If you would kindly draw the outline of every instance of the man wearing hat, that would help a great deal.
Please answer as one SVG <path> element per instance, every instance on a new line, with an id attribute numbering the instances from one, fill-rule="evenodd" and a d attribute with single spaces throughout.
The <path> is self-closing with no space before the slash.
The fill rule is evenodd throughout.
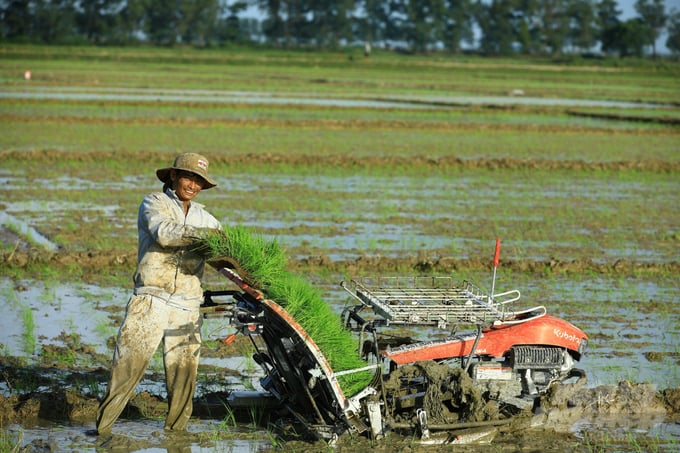
<path id="1" fill-rule="evenodd" d="M 192 152 L 177 156 L 172 167 L 157 169 L 156 174 L 164 184 L 162 192 L 151 193 L 143 199 L 138 212 L 138 262 L 134 277 L 134 291 L 127 305 L 125 318 L 119 332 L 113 358 L 111 375 L 106 394 L 98 409 L 96 428 L 99 434 L 108 433 L 132 396 L 158 346 L 162 342 L 169 410 L 165 422 L 165 430 L 184 430 L 192 413 L 192 402 L 195 389 L 201 341 L 201 319 L 199 308 L 203 299 L 202 278 L 205 260 L 192 249 L 196 241 L 221 229 L 220 222 L 193 199 L 202 191 L 216 186 L 215 181 L 208 176 L 208 160 L 203 156 Z"/>

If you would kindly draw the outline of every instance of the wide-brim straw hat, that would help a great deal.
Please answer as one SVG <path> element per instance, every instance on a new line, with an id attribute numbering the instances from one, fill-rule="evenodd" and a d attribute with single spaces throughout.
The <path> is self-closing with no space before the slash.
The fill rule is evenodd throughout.
<path id="1" fill-rule="evenodd" d="M 191 172 L 201 177 L 205 182 L 203 189 L 208 189 L 216 186 L 217 185 L 216 181 L 208 176 L 208 170 L 209 162 L 207 158 L 197 153 L 183 153 L 176 157 L 172 167 L 157 169 L 156 174 L 159 179 L 160 180 L 165 183 L 169 182 L 171 169 Z"/>

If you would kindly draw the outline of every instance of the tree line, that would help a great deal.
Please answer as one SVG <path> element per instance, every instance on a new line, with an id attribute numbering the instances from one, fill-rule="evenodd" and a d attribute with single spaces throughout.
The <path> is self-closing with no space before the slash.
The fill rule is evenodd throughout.
<path id="1" fill-rule="evenodd" d="M 675 54 L 680 54 L 680 11 L 667 11 L 664 0 L 637 0 L 634 6 L 637 16 L 626 20 L 620 18 L 622 13 L 616 0 L 239 0 L 0 0 L 0 41 L 54 44 L 134 45 L 145 42 L 161 46 L 187 45 L 205 47 L 253 43 L 290 48 L 333 49 L 361 44 L 369 54 L 371 46 L 390 47 L 409 52 L 443 51 L 455 54 L 468 51 L 489 55 L 548 55 L 598 53 L 626 56 L 657 55 L 656 41 L 663 31 L 667 31 L 666 47 Z M 248 17 L 253 10 L 258 18 Z"/>

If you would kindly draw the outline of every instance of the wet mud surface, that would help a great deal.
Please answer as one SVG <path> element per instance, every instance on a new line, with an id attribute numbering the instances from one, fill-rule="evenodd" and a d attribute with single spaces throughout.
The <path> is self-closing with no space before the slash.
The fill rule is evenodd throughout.
<path id="1" fill-rule="evenodd" d="M 192 451 L 199 446 L 230 451 L 243 447 L 253 452 L 282 448 L 286 451 L 323 451 L 328 448 L 325 442 L 308 440 L 283 411 L 270 408 L 256 417 L 251 410 L 229 407 L 229 384 L 217 391 L 204 386 L 196 395 L 191 428 L 186 434 L 173 434 L 162 431 L 162 421 L 167 410 L 162 371 L 150 371 L 145 379 L 148 390 L 141 389 L 130 402 L 111 436 L 95 436 L 92 431 L 102 388 L 108 378 L 108 356 L 87 345 L 76 334 L 43 340 L 42 363 L 32 363 L 17 357 L 2 357 L 0 373 L 5 391 L 0 397 L 0 424 L 29 437 L 19 442 L 25 452 L 61 451 L 64 444 L 85 451 L 103 450 L 136 451 L 158 448 L 169 451 Z M 589 385 L 586 378 L 552 387 L 533 403 L 521 408 L 501 404 L 475 385 L 462 370 L 426 362 L 402 367 L 385 385 L 388 391 L 399 389 L 399 378 L 422 376 L 442 384 L 430 389 L 425 397 L 432 432 L 429 438 L 420 440 L 417 421 L 410 418 L 390 420 L 392 431 L 380 441 L 348 435 L 341 437 L 334 448 L 338 451 L 448 451 L 459 448 L 468 451 L 486 451 L 489 447 L 502 451 L 598 451 L 604 445 L 618 445 L 619 451 L 634 451 L 638 446 L 661 452 L 676 445 L 680 430 L 680 388 L 659 389 L 655 384 L 624 380 L 612 385 Z M 230 383 L 247 380 L 242 364 L 229 368 L 208 365 L 211 360 L 250 355 L 246 338 L 240 336 L 232 343 L 206 341 L 202 350 L 202 374 L 213 380 Z M 118 259 L 107 255 L 47 254 L 31 250 L 24 252 L 17 251 L 14 257 L 6 257 L 6 265 L 17 266 L 21 258 L 48 261 L 54 268 L 67 269 L 73 259 L 88 263 L 85 267 L 109 269 L 132 258 Z M 663 360 L 667 354 L 646 350 L 647 361 Z M 122 307 L 109 311 L 109 317 L 119 324 Z M 665 427 L 661 441 L 654 432 L 660 426 Z M 36 426 L 52 425 L 44 436 Z M 393 270 L 388 260 L 382 264 L 385 271 Z M 617 267 L 607 272 L 619 272 L 625 268 Z M 632 447 L 630 433 L 637 433 Z M 371 260 L 371 266 L 381 265 Z M 64 357 L 75 358 L 64 362 Z"/>
<path id="2" fill-rule="evenodd" d="M 197 394 L 194 411 L 194 431 L 181 435 L 165 433 L 161 427 L 167 409 L 162 372 L 149 373 L 146 380 L 151 390 L 141 390 L 130 402 L 113 435 L 102 438 L 92 433 L 101 391 L 108 377 L 108 357 L 73 335 L 64 334 L 43 341 L 40 364 L 30 364 L 18 358 L 5 357 L 0 365 L 0 372 L 6 391 L 0 397 L 0 424 L 36 437 L 20 441 L 23 451 L 61 451 L 62 444 L 75 445 L 77 449 L 133 451 L 155 448 L 191 452 L 198 444 L 232 450 L 234 442 L 261 451 L 284 447 L 288 451 L 325 450 L 325 443 L 301 440 L 298 432 L 274 411 L 254 422 L 252 412 L 228 408 L 228 391 L 205 388 Z M 448 428 L 433 432 L 427 442 L 414 442 L 417 425 L 413 419 L 391 420 L 395 428 L 386 439 L 375 441 L 361 437 L 344 436 L 337 442 L 336 451 L 411 451 L 462 448 L 483 451 L 491 445 L 501 451 L 571 450 L 575 446 L 586 451 L 618 443 L 621 451 L 631 451 L 631 432 L 646 433 L 636 435 L 635 444 L 662 451 L 677 444 L 680 422 L 680 388 L 659 389 L 656 385 L 625 380 L 613 385 L 587 386 L 585 382 L 555 386 L 528 408 L 510 410 L 491 399 L 472 384 L 467 376 L 445 367 L 422 366 L 404 367 L 402 373 L 422 374 L 445 383 L 426 396 L 431 426 Z M 48 267 L 63 272 L 76 267 L 82 270 L 81 281 L 97 283 L 105 273 L 127 273 L 136 260 L 133 253 L 45 251 L 22 242 L 20 237 L 5 228 L 3 238 L 18 245 L 11 251 L 2 253 L 0 261 L 6 269 L 25 269 Z M 367 273 L 483 271 L 488 269 L 488 260 L 415 257 L 405 259 L 369 256 L 345 261 L 320 256 L 288 261 L 291 271 L 316 273 L 320 268 L 334 273 L 363 274 Z M 626 276 L 641 272 L 678 275 L 678 263 L 639 263 L 623 260 L 612 263 L 596 263 L 591 260 L 503 261 L 502 266 L 513 271 L 538 275 L 547 271 L 556 274 Z M 203 361 L 249 354 L 243 343 L 211 343 L 202 349 Z M 245 379 L 240 371 L 203 364 L 203 372 L 215 380 L 229 382 Z M 32 427 L 46 423 L 58 427 L 66 438 L 50 443 Z M 672 361 L 677 368 L 679 357 L 669 357 L 669 353 L 644 350 L 645 358 L 650 362 Z M 64 357 L 88 357 L 88 362 L 102 365 L 81 367 Z M 121 306 L 111 309 L 108 316 L 116 324 L 121 321 Z M 604 333 L 592 332 L 592 341 L 611 341 L 615 339 Z M 665 426 L 664 440 L 658 440 L 652 432 L 660 426 Z M 140 434 L 119 432 L 130 422 Z M 234 421 L 229 430 L 218 424 L 228 419 Z M 28 382 L 35 382 L 35 390 L 21 390 Z M 274 442 L 264 433 L 277 433 Z M 399 385 L 388 381 L 386 389 Z M 244 432 L 238 426 L 251 427 Z M 26 290 L 17 284 L 16 291 Z"/>
<path id="3" fill-rule="evenodd" d="M 575 436 L 574 427 L 578 423 L 616 426 L 620 429 L 637 429 L 661 423 L 680 424 L 680 388 L 657 391 L 652 384 L 622 382 L 618 384 L 588 388 L 585 381 L 553 386 L 531 406 L 522 410 L 500 406 L 481 391 L 462 370 L 449 368 L 428 362 L 403 367 L 400 374 L 385 383 L 387 391 L 398 389 L 398 378 L 426 375 L 429 379 L 447 384 L 432 389 L 425 398 L 425 406 L 428 410 L 431 436 L 414 443 L 413 433 L 418 433 L 418 425 L 415 420 L 390 420 L 392 430 L 387 437 L 377 441 L 347 434 L 339 439 L 335 449 L 339 451 L 362 451 L 366 448 L 379 451 L 419 451 L 430 443 L 434 445 L 426 451 L 437 451 L 457 445 L 465 445 L 468 451 L 482 451 L 486 448 L 496 448 L 500 451 L 552 451 L 570 449 L 582 440 Z M 99 399 L 71 385 L 85 380 L 104 379 L 105 370 L 66 371 L 61 374 L 40 369 L 46 375 L 51 375 L 52 386 L 39 391 L 0 397 L 0 423 L 4 426 L 19 425 L 29 427 L 46 422 L 66 427 L 71 444 L 84 449 L 135 451 L 152 448 L 191 452 L 191 445 L 213 445 L 221 437 L 214 431 L 191 431 L 184 433 L 167 433 L 160 428 L 167 409 L 167 401 L 161 396 L 144 391 L 137 393 L 128 405 L 112 435 L 98 436 L 92 431 Z M 323 442 L 303 439 L 288 426 L 275 418 L 285 411 L 270 409 L 268 416 L 262 415 L 254 422 L 252 411 L 228 408 L 228 391 L 203 394 L 195 399 L 193 428 L 201 427 L 200 420 L 222 420 L 229 416 L 235 425 L 221 432 L 221 436 L 232 441 L 240 439 L 259 451 L 274 448 L 271 443 L 257 447 L 258 430 L 270 430 L 278 434 L 279 444 L 287 451 L 319 451 L 327 448 Z M 156 425 L 146 439 L 120 433 L 120 427 L 140 420 L 152 420 Z M 35 372 L 5 361 L 0 367 L 4 379 L 7 383 L 20 378 L 22 372 Z M 46 440 L 34 439 L 16 451 L 33 452 L 62 450 Z M 641 438 L 640 443 L 650 442 L 650 447 L 665 452 L 665 446 Z M 250 432 L 241 432 L 233 428 L 238 423 L 251 426 Z M 614 445 L 617 439 L 613 436 L 606 441 Z M 625 444 L 620 451 L 627 451 Z"/>
<path id="4" fill-rule="evenodd" d="M 670 259 L 594 259 L 578 244 L 564 246 L 579 258 L 516 258 L 503 254 L 499 264 L 506 273 L 553 286 L 551 279 L 565 278 L 563 293 L 581 292 L 561 308 L 561 297 L 549 294 L 546 306 L 576 323 L 585 324 L 596 354 L 592 360 L 604 360 L 617 366 L 599 368 L 583 382 L 554 387 L 531 406 L 518 410 L 501 406 L 455 372 L 438 368 L 404 368 L 403 373 L 422 373 L 447 384 L 426 394 L 432 426 L 467 425 L 433 434 L 431 443 L 444 442 L 446 446 L 427 445 L 428 451 L 451 451 L 458 444 L 469 444 L 482 451 L 603 451 L 612 446 L 621 451 L 672 451 L 680 441 L 680 388 L 654 383 L 654 377 L 676 383 L 680 357 L 667 343 L 677 338 L 677 298 L 673 281 L 680 273 L 680 264 L 672 255 Z M 199 384 L 191 432 L 181 435 L 163 433 L 162 422 L 167 408 L 162 370 L 150 371 L 110 438 L 91 436 L 98 402 L 106 382 L 114 329 L 122 319 L 124 299 L 96 305 L 96 311 L 104 314 L 106 330 L 97 340 L 87 340 L 66 328 L 64 332 L 39 336 L 31 361 L 20 355 L 4 354 L 0 363 L 0 425 L 22 437 L 22 451 L 104 450 L 135 451 L 158 448 L 170 451 L 192 451 L 201 447 L 227 451 L 244 448 L 250 451 L 282 448 L 291 451 L 326 451 L 326 444 L 299 440 L 299 433 L 273 411 L 266 417 L 227 407 L 228 389 L 252 386 L 258 375 L 240 358 L 225 365 L 224 360 L 250 356 L 245 343 L 206 342 L 201 352 L 204 381 Z M 53 252 L 36 246 L 12 229 L 1 226 L 0 239 L 6 246 L 0 253 L 0 262 L 10 283 L 6 300 L 20 299 L 36 282 L 47 281 L 36 305 L 53 306 L 59 321 L 66 310 L 60 297 L 49 297 L 53 279 L 100 285 L 115 277 L 127 285 L 137 257 L 132 247 L 99 250 L 60 246 Z M 647 161 L 595 162 L 508 159 L 406 158 L 285 155 L 265 154 L 217 157 L 215 163 L 227 165 L 337 166 L 353 168 L 415 165 L 425 168 L 504 170 L 524 169 L 657 174 L 676 174 L 680 163 Z M 489 258 L 454 258 L 449 250 L 430 247 L 426 252 L 395 256 L 366 253 L 352 258 L 338 257 L 331 246 L 288 259 L 289 270 L 307 275 L 361 275 L 489 273 Z M 424 446 L 414 441 L 412 419 L 397 419 L 392 422 L 401 427 L 381 442 L 348 436 L 339 440 L 336 451 L 417 451 Z M 69 161 L 88 163 L 101 159 L 164 160 L 167 154 L 124 152 L 68 153 Z M 64 153 L 53 150 L 0 152 L 0 157 L 57 166 Z M 78 244 L 79 237 L 95 230 L 60 231 L 60 244 Z M 314 219 L 286 228 L 302 236 L 315 236 Z M 641 363 L 654 366 L 651 383 L 638 375 Z M 664 244 L 678 244 L 677 231 L 671 230 L 662 237 Z M 341 237 L 347 230 L 336 226 L 332 233 Z M 75 303 L 86 303 L 98 296 L 87 295 Z M 33 305 L 33 312 L 47 315 Z M 658 278 L 664 281 L 656 288 Z"/>

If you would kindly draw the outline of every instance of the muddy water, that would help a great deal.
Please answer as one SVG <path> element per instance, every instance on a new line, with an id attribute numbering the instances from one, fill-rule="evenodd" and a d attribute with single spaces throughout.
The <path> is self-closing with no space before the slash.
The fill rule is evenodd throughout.
<path id="1" fill-rule="evenodd" d="M 391 176 L 266 175 L 233 174 L 239 185 L 205 199 L 225 221 L 261 227 L 293 250 L 294 259 L 316 259 L 325 266 L 324 277 L 313 277 L 319 269 L 306 270 L 339 313 L 348 299 L 337 283 L 349 274 L 392 274 L 396 263 L 408 263 L 412 270 L 447 272 L 489 288 L 492 276 L 486 264 L 458 266 L 435 255 L 476 258 L 493 247 L 477 229 L 485 227 L 476 220 L 482 211 L 491 225 L 521 224 L 529 230 L 549 223 L 557 205 L 576 212 L 551 226 L 557 232 L 505 240 L 497 285 L 499 291 L 518 288 L 522 293 L 521 306 L 545 305 L 549 312 L 580 326 L 590 337 L 589 350 L 579 366 L 589 378 L 580 412 L 554 411 L 533 430 L 518 430 L 510 440 L 499 435 L 490 448 L 522 450 L 574 449 L 589 451 L 615 446 L 617 451 L 674 450 L 680 441 L 677 411 L 668 416 L 654 399 L 658 391 L 680 387 L 680 335 L 677 275 L 674 206 L 678 184 L 674 176 L 632 182 L 627 178 L 557 178 L 538 195 L 530 174 L 508 181 L 473 175 L 419 177 Z M 11 268 L 33 258 L 21 229 L 5 225 L 3 243 L 21 245 L 5 258 L 8 271 L 0 280 L 0 298 L 5 309 L 0 321 L 3 360 L 0 387 L 3 395 L 43 395 L 26 401 L 8 400 L 7 413 L 21 408 L 23 415 L 8 423 L 8 434 L 37 451 L 94 451 L 102 441 L 87 434 L 93 426 L 93 411 L 104 390 L 114 336 L 130 289 L 75 283 L 64 277 L 75 262 L 86 268 L 131 272 L 134 251 L 119 256 L 107 251 L 59 251 L 45 265 L 50 269 L 40 281 L 10 279 Z M 250 422 L 247 415 L 235 422 L 213 407 L 197 415 L 187 436 L 168 438 L 162 430 L 164 388 L 160 356 L 155 358 L 141 386 L 134 413 L 115 426 L 113 440 L 100 448 L 133 451 L 254 451 L 271 449 L 276 445 L 265 425 Z M 40 201 L 17 199 L 28 187 L 23 178 L 7 175 L 4 182 L 7 193 L 2 208 L 17 221 L 44 232 L 67 216 L 105 224 L 113 218 L 134 226 L 134 208 L 109 203 L 110 193 L 125 187 L 125 182 L 98 183 L 71 176 L 35 181 L 79 199 L 102 190 L 108 203 L 84 203 L 67 199 Z M 244 348 L 225 353 L 213 343 L 205 343 L 198 396 L 230 391 L 258 389 L 258 372 Z M 387 451 L 411 448 L 411 439 L 400 439 L 382 448 L 357 442 L 338 449 L 355 452 L 383 448 Z M 203 327 L 206 339 L 221 340 L 232 330 L 212 319 Z M 512 203 L 522 214 L 494 203 L 494 198 L 505 192 L 515 193 Z M 405 334 L 431 339 L 449 332 L 410 330 Z M 208 288 L 221 289 L 225 283 L 218 274 L 207 275 Z M 650 276 L 643 272 L 648 264 L 661 272 Z M 290 449 L 307 450 L 309 445 L 291 444 Z M 433 251 L 434 257 L 420 257 L 421 250 Z M 652 386 L 619 386 L 620 381 Z M 593 223 L 588 216 L 605 212 Z M 128 180 L 149 180 L 141 175 Z M 291 204 L 292 193 L 298 204 Z"/>
<path id="2" fill-rule="evenodd" d="M 53 388 L 75 388 L 85 400 L 85 416 L 69 418 L 53 415 L 49 405 L 36 415 L 11 422 L 7 434 L 21 436 L 21 444 L 54 451 L 96 451 L 101 440 L 87 434 L 94 426 L 92 411 L 105 389 L 106 373 L 111 353 L 111 340 L 121 319 L 129 289 L 58 281 L 17 281 L 5 277 L 0 282 L 0 295 L 6 303 L 0 326 L 3 336 L 3 355 L 27 359 L 29 366 L 20 367 L 33 376 L 43 373 L 33 380 L 15 378 L 9 366 L 4 366 L 0 389 L 4 395 L 37 392 L 52 397 L 61 395 Z M 599 388 L 616 387 L 620 382 L 649 383 L 657 391 L 680 387 L 680 327 L 678 323 L 677 280 L 673 277 L 652 279 L 621 278 L 614 274 L 574 278 L 567 275 L 541 276 L 501 271 L 498 277 L 497 290 L 521 289 L 523 306 L 545 305 L 549 312 L 573 322 L 591 336 L 588 352 L 577 366 L 585 371 L 588 378 L 587 389 L 594 392 L 584 407 L 615 399 Z M 197 417 L 192 422 L 189 434 L 181 439 L 167 437 L 162 428 L 164 390 L 161 358 L 156 357 L 138 391 L 158 398 L 157 407 L 141 418 L 124 418 L 114 427 L 114 437 L 107 446 L 122 451 L 231 451 L 265 451 L 277 445 L 265 426 L 249 423 L 247 417 L 232 424 L 224 413 Z M 557 431 L 565 448 L 576 445 L 586 451 L 612 445 L 619 451 L 639 451 L 637 445 L 647 445 L 651 451 L 672 451 L 680 441 L 680 427 L 677 414 L 669 417 L 656 406 L 652 412 L 626 406 L 612 413 L 584 413 L 582 417 L 554 414 L 533 431 L 526 429 L 517 432 L 511 451 L 549 447 L 554 440 L 553 430 Z M 198 395 L 259 388 L 258 371 L 251 359 L 237 350 L 224 355 L 216 351 L 215 343 L 207 342 L 204 348 Z M 334 275 L 313 280 L 339 313 L 350 300 L 337 284 L 345 275 Z M 206 339 L 219 341 L 233 331 L 219 320 L 207 320 L 203 330 Z M 459 271 L 456 275 L 488 286 L 491 279 L 490 271 Z M 411 330 L 404 333 L 425 339 L 443 336 L 449 332 Z M 211 289 L 225 288 L 225 282 L 212 273 L 207 279 Z M 83 375 L 78 379 L 61 380 L 59 373 L 82 369 Z M 399 449 L 411 444 L 409 439 L 394 440 Z M 345 451 L 365 451 L 366 445 L 345 447 Z M 535 433 L 533 441 L 521 436 L 520 432 Z M 649 392 L 631 393 L 638 399 Z"/>
<path id="3" fill-rule="evenodd" d="M 160 358 L 156 357 L 138 391 L 157 402 L 147 407 L 144 418 L 123 418 L 116 425 L 108 445 L 100 446 L 102 440 L 88 433 L 94 426 L 92 411 L 104 390 L 112 337 L 120 320 L 127 293 L 124 289 L 72 283 L 26 281 L 18 283 L 6 278 L 0 281 L 0 293 L 7 304 L 0 326 L 3 333 L 4 355 L 20 357 L 48 371 L 28 388 L 16 388 L 17 380 L 7 376 L 9 367 L 4 368 L 5 378 L 0 387 L 5 395 L 33 391 L 54 395 L 55 386 L 74 387 L 86 402 L 82 413 L 68 422 L 44 409 L 37 417 L 14 421 L 6 432 L 21 437 L 21 443 L 36 449 L 94 451 L 98 448 L 116 448 L 122 451 L 262 451 L 272 449 L 276 444 L 264 426 L 242 421 L 231 421 L 224 413 L 195 417 L 186 436 L 168 436 L 162 429 L 164 388 Z M 678 311 L 672 302 L 676 289 L 674 281 L 651 283 L 599 278 L 577 283 L 565 278 L 554 278 L 549 281 L 530 279 L 521 288 L 526 305 L 540 301 L 552 313 L 570 320 L 588 333 L 591 339 L 588 353 L 578 365 L 588 376 L 587 389 L 597 395 L 603 394 L 602 388 L 616 388 L 621 381 L 654 383 L 629 397 L 635 400 L 647 398 L 656 391 L 680 386 L 680 358 L 674 345 L 680 344 L 680 328 L 676 322 Z M 661 451 L 676 446 L 680 439 L 680 426 L 661 409 L 651 405 L 646 409 L 636 408 L 633 414 L 629 406 L 606 413 L 583 413 L 583 417 L 555 413 L 541 423 L 565 435 L 565 445 L 598 446 L 615 441 L 620 442 L 619 451 L 636 451 L 635 444 L 651 441 Z M 239 355 L 239 348 L 220 355 L 211 339 L 219 341 L 233 331 L 220 319 L 208 319 L 203 330 L 206 341 L 198 393 L 205 395 L 229 391 L 259 389 L 259 371 L 249 357 Z M 340 276 L 315 281 L 338 312 L 351 301 L 335 283 Z M 84 370 L 84 380 L 61 384 L 56 372 L 50 370 Z M 445 331 L 412 330 L 405 333 L 424 339 L 447 335 Z M 214 289 L 221 284 L 219 278 L 209 278 Z M 597 403 L 597 397 L 591 396 L 584 407 Z M 499 289 L 506 289 L 507 282 L 499 280 Z M 32 322 L 25 314 L 33 313 Z M 479 273 L 478 279 L 490 276 Z M 615 400 L 624 401 L 618 393 Z M 520 437 L 518 443 L 528 442 Z"/>

